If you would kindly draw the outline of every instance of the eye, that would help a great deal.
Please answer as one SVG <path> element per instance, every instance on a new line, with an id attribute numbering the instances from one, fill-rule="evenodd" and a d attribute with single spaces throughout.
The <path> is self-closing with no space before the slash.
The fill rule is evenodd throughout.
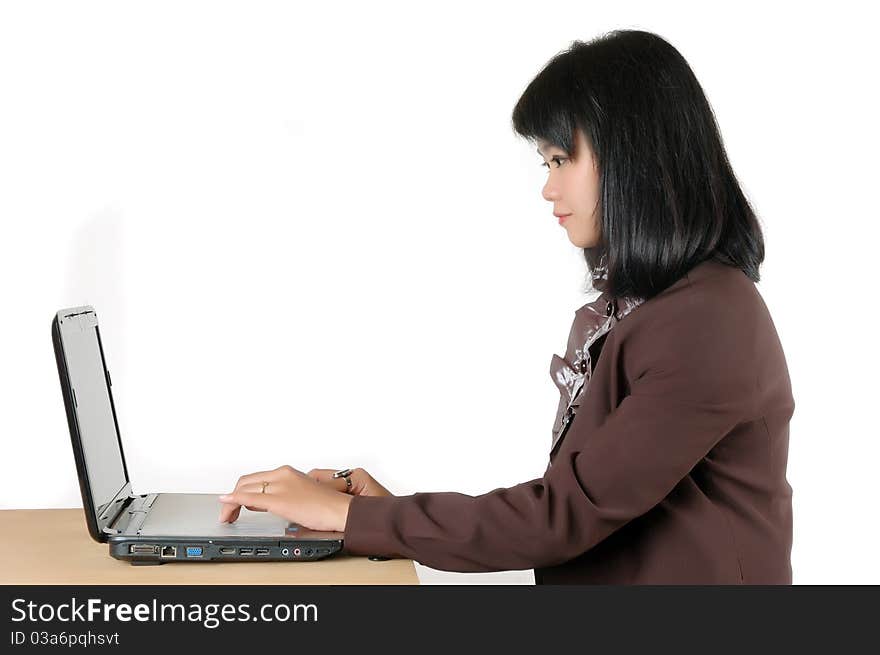
<path id="1" fill-rule="evenodd" d="M 551 158 L 552 162 L 556 163 L 558 169 L 562 162 L 569 159 L 566 157 L 559 156 L 555 156 Z M 550 165 L 546 162 L 544 162 L 539 165 L 547 168 L 549 171 Z"/>

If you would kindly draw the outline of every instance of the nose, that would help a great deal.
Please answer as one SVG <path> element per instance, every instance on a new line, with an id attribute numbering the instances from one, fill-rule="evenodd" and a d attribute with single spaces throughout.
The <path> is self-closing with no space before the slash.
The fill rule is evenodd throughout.
<path id="1" fill-rule="evenodd" d="M 556 185 L 552 183 L 552 176 L 548 176 L 547 182 L 545 184 L 542 190 L 542 195 L 544 199 L 550 202 L 553 202 L 559 199 L 558 189 L 557 189 Z"/>

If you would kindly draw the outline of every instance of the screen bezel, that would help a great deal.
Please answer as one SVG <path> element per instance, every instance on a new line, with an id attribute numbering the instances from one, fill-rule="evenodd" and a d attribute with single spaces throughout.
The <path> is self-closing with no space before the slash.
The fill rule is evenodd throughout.
<path id="1" fill-rule="evenodd" d="M 102 543 L 107 541 L 108 535 L 105 530 L 116 520 L 132 493 L 114 402 L 96 315 L 94 310 L 90 305 L 58 311 L 52 321 L 52 338 L 73 451 L 76 464 L 84 510 L 89 532 L 93 539 Z M 87 470 L 75 402 L 68 372 L 61 326 L 65 319 L 85 314 L 93 314 L 89 318 L 93 320 L 104 372 L 104 379 L 110 403 L 122 464 L 125 482 L 122 487 L 99 513 L 91 488 Z"/>

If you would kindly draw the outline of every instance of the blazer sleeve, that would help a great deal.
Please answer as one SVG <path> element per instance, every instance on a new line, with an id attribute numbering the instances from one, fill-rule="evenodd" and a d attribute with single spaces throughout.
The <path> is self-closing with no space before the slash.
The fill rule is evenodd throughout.
<path id="1" fill-rule="evenodd" d="M 686 319 L 668 319 L 653 327 L 650 336 L 628 335 L 630 392 L 597 430 L 575 417 L 555 459 L 541 478 L 475 496 L 452 492 L 420 493 L 396 497 L 354 497 L 350 503 L 343 546 L 350 554 L 404 557 L 443 571 L 478 572 L 525 569 L 552 566 L 573 559 L 662 501 L 715 444 L 752 413 L 756 395 L 755 371 L 748 360 L 748 336 L 741 317 L 734 321 L 727 311 L 706 311 Z"/>

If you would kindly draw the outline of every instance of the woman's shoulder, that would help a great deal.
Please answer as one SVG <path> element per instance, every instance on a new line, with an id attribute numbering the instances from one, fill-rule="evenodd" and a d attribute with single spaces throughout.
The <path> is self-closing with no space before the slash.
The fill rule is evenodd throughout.
<path id="1" fill-rule="evenodd" d="M 652 364 L 667 367 L 671 360 L 692 362 L 710 368 L 739 367 L 750 359 L 761 355 L 753 348 L 757 338 L 764 331 L 774 329 L 766 307 L 752 280 L 740 269 L 712 260 L 708 260 L 698 265 L 662 292 L 641 304 L 615 328 L 614 347 L 624 350 L 632 371 Z"/>
<path id="2" fill-rule="evenodd" d="M 706 260 L 695 267 L 657 295 L 639 304 L 626 321 L 621 321 L 621 332 L 649 329 L 654 331 L 667 327 L 680 331 L 690 327 L 697 330 L 703 325 L 737 317 L 741 320 L 755 315 L 766 309 L 753 281 L 741 269 L 713 260 Z"/>
<path id="3" fill-rule="evenodd" d="M 604 346 L 612 368 L 620 373 L 630 393 L 645 397 L 651 396 L 662 397 L 665 403 L 679 403 L 754 416 L 763 409 L 762 399 L 783 397 L 760 393 L 760 377 L 788 386 L 787 375 L 778 374 L 784 359 L 774 325 L 753 280 L 739 269 L 712 261 L 700 264 L 661 293 L 644 302 L 614 328 Z"/>

